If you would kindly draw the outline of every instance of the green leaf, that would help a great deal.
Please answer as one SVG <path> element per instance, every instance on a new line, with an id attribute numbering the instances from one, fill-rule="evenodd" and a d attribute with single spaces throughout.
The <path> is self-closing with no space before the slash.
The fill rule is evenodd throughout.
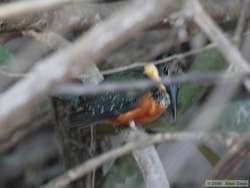
<path id="1" fill-rule="evenodd" d="M 202 154 L 208 161 L 212 166 L 214 166 L 219 162 L 220 158 L 220 156 L 214 151 L 209 147 L 208 146 L 204 144 L 200 144 L 198 147 L 199 150 Z"/>
<path id="2" fill-rule="evenodd" d="M 224 67 L 225 69 L 225 62 L 222 56 L 215 50 L 210 50 L 197 55 L 189 71 L 190 72 L 194 71 L 195 72 L 199 71 L 200 72 L 215 71 L 219 71 L 223 70 Z M 186 112 L 187 109 L 193 104 L 199 100 L 202 94 L 206 91 L 208 87 L 206 86 L 199 85 L 195 84 L 186 84 L 188 85 L 183 85 L 180 90 L 179 98 L 179 107 L 178 114 L 179 116 Z"/>
<path id="3" fill-rule="evenodd" d="M 219 119 L 218 119 L 216 127 L 214 128 L 217 132 L 220 131 L 222 132 L 235 131 L 239 133 L 242 133 L 250 130 L 250 114 L 249 116 L 250 108 L 250 100 L 248 99 L 244 99 L 246 100 L 234 101 L 227 105 L 227 106 L 223 113 L 221 114 Z"/>
<path id="4" fill-rule="evenodd" d="M 7 49 L 1 45 L 0 46 L 0 65 L 6 64 L 6 63 L 14 58 L 14 55 Z"/>

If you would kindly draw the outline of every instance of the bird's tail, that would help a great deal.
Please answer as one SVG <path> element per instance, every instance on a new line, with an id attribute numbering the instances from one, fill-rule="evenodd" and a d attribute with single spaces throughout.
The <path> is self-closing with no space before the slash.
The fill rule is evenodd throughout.
<path id="1" fill-rule="evenodd" d="M 67 128 L 76 128 L 78 127 L 85 128 L 89 127 L 93 125 L 96 125 L 99 120 L 95 119 L 97 118 L 90 115 L 91 114 L 84 113 L 81 111 L 77 111 L 77 108 L 79 105 L 70 99 L 58 97 L 54 97 L 50 100 L 52 100 L 52 105 L 53 103 L 55 117 L 57 122 L 62 122 L 61 124 Z"/>
<path id="2" fill-rule="evenodd" d="M 67 121 L 68 128 L 75 128 L 79 127 L 83 128 L 87 128 L 91 126 L 94 126 L 102 122 L 101 118 L 98 118 L 94 117 L 82 112 L 78 112 L 70 114 L 66 121 Z"/>

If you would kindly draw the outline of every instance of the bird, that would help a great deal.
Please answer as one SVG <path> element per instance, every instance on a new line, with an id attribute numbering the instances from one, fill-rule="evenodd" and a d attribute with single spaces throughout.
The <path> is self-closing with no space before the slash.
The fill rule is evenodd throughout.
<path id="1" fill-rule="evenodd" d="M 160 64 L 156 66 L 151 64 L 144 66 L 106 76 L 102 82 L 102 83 L 113 82 L 121 82 L 123 81 L 132 82 L 136 80 L 150 79 L 159 82 L 157 85 L 151 88 L 138 91 L 131 90 L 127 91 L 104 91 L 103 93 L 99 93 L 95 95 L 77 96 L 57 96 L 53 98 L 53 101 L 57 103 L 62 103 L 65 105 L 69 105 L 70 113 L 65 117 L 70 128 L 79 127 L 84 127 L 101 122 L 108 122 L 116 126 L 128 126 L 131 121 L 133 121 L 137 124 L 143 125 L 154 121 L 159 118 L 162 114 L 169 106 L 171 107 L 173 119 L 176 120 L 177 112 L 177 99 L 179 90 L 179 86 L 176 84 L 171 84 L 166 86 L 160 82 L 162 77 L 164 77 L 181 73 L 181 66 L 177 63 Z"/>

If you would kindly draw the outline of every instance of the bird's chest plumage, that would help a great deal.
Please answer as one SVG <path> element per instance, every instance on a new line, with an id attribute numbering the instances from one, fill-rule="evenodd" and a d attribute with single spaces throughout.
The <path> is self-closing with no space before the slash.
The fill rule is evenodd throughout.
<path id="1" fill-rule="evenodd" d="M 161 96 L 163 97 L 161 101 L 157 101 L 153 96 L 152 93 L 148 92 L 141 98 L 135 108 L 127 112 L 121 114 L 115 117 L 109 119 L 110 122 L 117 125 L 128 125 L 131 121 L 135 121 L 137 123 L 142 124 L 151 122 L 158 118 L 165 110 L 169 104 L 168 100 L 169 100 L 167 96 Z"/>

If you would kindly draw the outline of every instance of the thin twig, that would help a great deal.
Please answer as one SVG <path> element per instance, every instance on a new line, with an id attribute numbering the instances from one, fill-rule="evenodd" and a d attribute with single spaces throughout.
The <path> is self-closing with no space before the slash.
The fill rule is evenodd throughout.
<path id="1" fill-rule="evenodd" d="M 216 166 L 213 170 L 209 179 L 222 179 L 227 178 L 236 166 L 245 159 L 249 158 L 250 154 L 250 134 L 246 134 L 248 135 L 245 135 L 235 143 L 223 158 Z"/>
<path id="2" fill-rule="evenodd" d="M 67 1 L 67 0 L 56 1 L 56 0 L 44 0 L 40 2 L 34 1 L 26 2 L 28 1 L 17 1 L 13 2 L 6 6 L 10 7 L 10 9 L 10 11 L 6 12 L 8 14 L 2 15 L 6 18 L 0 18 L 0 32 L 11 32 L 16 31 L 21 32 L 28 29 L 32 29 L 38 31 L 43 31 L 46 29 L 59 33 L 63 33 L 75 31 L 85 31 L 87 30 L 101 20 L 108 17 L 117 10 L 121 8 L 129 2 L 125 1 L 120 1 L 109 3 L 96 3 L 95 0 L 89 0 L 90 2 L 86 2 L 87 0 L 68 0 L 68 1 L 67 5 L 58 7 L 58 6 L 50 8 L 42 7 L 41 4 L 59 4 L 63 1 Z M 20 15 L 13 17 L 8 17 L 9 14 L 14 15 Z M 14 10 L 11 9 L 14 6 L 19 7 Z M 4 7 L 0 7 L 4 10 L 8 10 Z M 26 10 L 26 4 L 28 9 Z"/>
<path id="3" fill-rule="evenodd" d="M 42 1 L 21 1 L 8 3 L 0 6 L 0 19 L 4 18 L 8 18 L 17 17 L 24 14 L 40 11 L 47 10 L 62 6 L 68 3 L 74 2 L 71 0 L 44 0 Z"/>
<path id="4" fill-rule="evenodd" d="M 49 125 L 50 126 L 54 124 L 54 120 L 51 114 L 42 114 L 38 117 L 35 118 L 37 119 L 31 119 L 33 120 L 29 123 L 25 123 L 30 125 L 24 129 L 22 129 L 18 131 L 12 135 L 9 136 L 7 141 L 1 140 L 0 145 L 0 153 L 1 153 L 8 150 L 8 149 L 12 148 L 18 144 L 25 138 L 33 132 L 38 129 L 45 126 L 45 125 Z"/>
<path id="5" fill-rule="evenodd" d="M 116 91 L 140 90 L 143 90 L 159 84 L 160 83 L 155 81 L 149 80 L 134 80 L 133 82 L 129 81 L 119 82 L 108 82 L 101 84 L 97 85 L 93 85 L 71 84 L 65 84 L 61 86 L 60 86 L 54 91 L 53 95 L 73 95 L 77 96 L 84 95 L 88 95 L 111 91 L 111 92 Z M 191 83 L 202 84 L 210 84 L 218 82 L 222 77 L 221 73 L 215 73 L 209 72 L 211 73 L 188 73 L 175 76 L 163 77 L 161 81 L 164 85 L 177 84 Z M 228 79 L 226 83 L 225 81 L 225 85 L 231 84 L 233 77 L 228 77 Z"/>
<path id="6" fill-rule="evenodd" d="M 24 31 L 23 34 L 26 35 L 30 36 L 46 45 L 46 46 L 52 50 L 55 50 L 62 49 L 72 44 L 70 42 L 62 37 L 62 36 L 54 32 L 49 31 L 41 32 L 40 33 L 32 30 L 28 30 L 30 31 Z M 78 76 L 79 79 L 82 80 L 83 83 L 86 83 L 97 84 L 103 80 L 103 76 L 98 68 L 96 64 L 89 64 L 89 65 L 85 67 L 85 68 Z M 80 59 L 77 61 L 81 61 Z"/>
<path id="7" fill-rule="evenodd" d="M 159 64 L 168 63 L 174 60 L 179 59 L 183 59 L 192 55 L 195 55 L 212 49 L 216 47 L 215 44 L 210 44 L 206 46 L 198 49 L 191 50 L 191 51 L 178 54 L 173 55 L 156 61 L 142 62 L 137 62 L 127 66 L 116 68 L 108 70 L 102 71 L 102 74 L 105 75 L 113 74 L 119 72 L 125 71 L 136 68 L 145 66 L 145 65 L 150 63 L 153 64 L 157 65 Z"/>
<path id="8" fill-rule="evenodd" d="M 247 16 L 247 12 L 249 8 L 249 5 L 250 1 L 248 0 L 240 0 L 241 2 L 241 7 L 242 7 L 239 19 L 238 20 L 238 21 L 235 33 L 234 40 L 236 42 L 237 46 L 241 47 L 242 43 L 242 41 L 244 30 L 246 26 Z"/>
<path id="9" fill-rule="evenodd" d="M 174 141 L 172 140 L 178 141 L 189 140 L 198 142 L 202 140 L 204 141 L 210 139 L 212 138 L 210 137 L 218 138 L 222 135 L 214 134 L 214 133 L 210 135 L 208 133 L 200 132 L 185 132 L 181 133 L 161 133 L 150 136 L 146 139 L 142 141 L 136 142 L 131 142 L 124 145 L 118 148 L 112 150 L 92 159 L 91 159 L 84 163 L 78 166 L 67 171 L 67 172 L 51 181 L 40 188 L 59 188 L 67 186 L 72 182 L 85 175 L 95 169 L 99 167 L 103 164 L 111 160 L 113 160 L 128 153 L 137 149 L 141 149 L 153 144 L 162 143 L 165 141 Z M 228 140 L 224 138 L 221 140 L 228 141 L 224 143 L 231 143 L 232 141 L 231 142 L 232 137 Z M 233 139 L 235 138 L 235 134 L 232 134 L 233 135 Z M 231 135 L 231 133 L 227 134 Z"/>

